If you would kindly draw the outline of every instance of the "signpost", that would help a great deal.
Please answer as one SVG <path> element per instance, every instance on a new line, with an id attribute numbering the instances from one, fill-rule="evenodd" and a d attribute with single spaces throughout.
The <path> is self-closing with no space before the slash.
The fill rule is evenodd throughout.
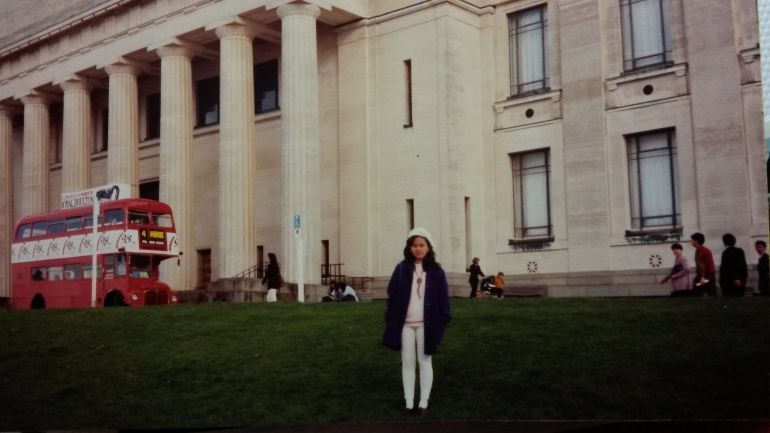
<path id="1" fill-rule="evenodd" d="M 97 197 L 98 188 L 92 191 L 93 196 L 92 221 L 92 235 L 93 239 L 92 246 L 92 258 L 91 279 L 92 297 L 91 304 L 92 308 L 96 308 L 97 271 L 97 258 L 98 236 L 97 232 L 99 209 L 99 201 Z"/>
<path id="2" fill-rule="evenodd" d="M 300 215 L 298 214 L 293 217 L 294 227 L 294 234 L 297 245 L 296 249 L 297 253 L 297 269 L 298 291 L 298 301 L 304 304 L 304 284 L 303 241 L 301 235 L 301 222 Z"/>

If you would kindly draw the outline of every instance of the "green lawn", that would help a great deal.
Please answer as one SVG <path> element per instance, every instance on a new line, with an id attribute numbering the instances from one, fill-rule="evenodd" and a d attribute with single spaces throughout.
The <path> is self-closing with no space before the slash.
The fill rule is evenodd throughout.
<path id="1" fill-rule="evenodd" d="M 1 311 L 0 321 L 0 430 L 196 427 L 322 423 L 402 421 L 401 354 L 381 346 L 384 302 L 361 304 L 216 304 L 86 310 Z M 435 377 L 428 420 L 690 419 L 753 419 L 770 417 L 770 299 L 590 299 L 452 300 L 453 323 L 449 326 L 439 355 L 433 358 Z"/>

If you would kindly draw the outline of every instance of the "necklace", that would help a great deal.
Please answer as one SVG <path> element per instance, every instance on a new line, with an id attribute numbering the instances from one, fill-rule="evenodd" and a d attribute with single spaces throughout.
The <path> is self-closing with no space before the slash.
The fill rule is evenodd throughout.
<path id="1" fill-rule="evenodd" d="M 423 280 L 422 277 L 425 274 L 424 269 L 418 277 L 417 280 L 418 285 L 417 290 L 418 298 L 421 299 L 420 288 L 420 286 Z M 416 271 L 415 270 L 415 275 L 417 275 Z"/>

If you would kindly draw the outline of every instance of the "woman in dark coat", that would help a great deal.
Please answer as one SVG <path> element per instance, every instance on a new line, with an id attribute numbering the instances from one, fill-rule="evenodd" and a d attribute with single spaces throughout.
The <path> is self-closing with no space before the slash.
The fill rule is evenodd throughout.
<path id="1" fill-rule="evenodd" d="M 266 282 L 268 287 L 267 302 L 277 302 L 277 291 L 281 286 L 282 280 L 278 263 L 274 253 L 268 253 L 269 263 L 263 279 L 262 284 Z"/>
<path id="2" fill-rule="evenodd" d="M 479 258 L 475 257 L 472 261 L 472 263 L 469 269 L 470 274 L 469 282 L 471 286 L 471 291 L 470 298 L 475 298 L 479 282 L 479 275 L 485 277 L 479 265 Z"/>
<path id="3" fill-rule="evenodd" d="M 405 414 L 411 413 L 414 405 L 415 367 L 419 363 L 420 377 L 420 399 L 418 409 L 420 415 L 426 414 L 433 378 L 431 355 L 436 354 L 446 326 L 451 320 L 447 281 L 444 271 L 436 261 L 430 235 L 425 229 L 415 228 L 409 234 L 404 252 L 404 260 L 397 265 L 393 273 L 387 289 L 388 296 L 385 316 L 386 328 L 383 337 L 383 344 L 395 350 L 400 350 L 402 355 L 402 374 L 406 404 Z"/>

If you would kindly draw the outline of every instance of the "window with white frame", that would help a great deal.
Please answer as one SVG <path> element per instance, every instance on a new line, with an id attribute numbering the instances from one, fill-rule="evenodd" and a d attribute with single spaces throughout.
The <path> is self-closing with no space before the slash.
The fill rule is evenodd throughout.
<path id="1" fill-rule="evenodd" d="M 514 220 L 515 238 L 520 239 L 544 237 L 548 238 L 552 237 L 552 227 L 550 203 L 551 186 L 550 171 L 550 154 L 549 149 L 514 154 L 511 155 L 513 173 L 514 205 Z"/>
<path id="2" fill-rule="evenodd" d="M 678 182 L 677 153 L 674 129 L 658 132 L 628 136 L 628 145 L 629 180 L 631 204 L 631 220 L 633 228 L 639 230 L 681 226 L 681 213 Z"/>
<path id="3" fill-rule="evenodd" d="M 624 61 L 624 70 L 628 71 L 648 67 L 669 63 L 673 60 L 669 14 L 670 6 L 670 0 L 620 0 L 621 6 Z"/>
<path id="4" fill-rule="evenodd" d="M 509 39 L 511 82 L 511 96 L 519 95 L 548 89 L 550 85 L 549 79 L 548 40 L 547 30 L 548 26 L 546 5 L 508 15 L 509 25 Z"/>

